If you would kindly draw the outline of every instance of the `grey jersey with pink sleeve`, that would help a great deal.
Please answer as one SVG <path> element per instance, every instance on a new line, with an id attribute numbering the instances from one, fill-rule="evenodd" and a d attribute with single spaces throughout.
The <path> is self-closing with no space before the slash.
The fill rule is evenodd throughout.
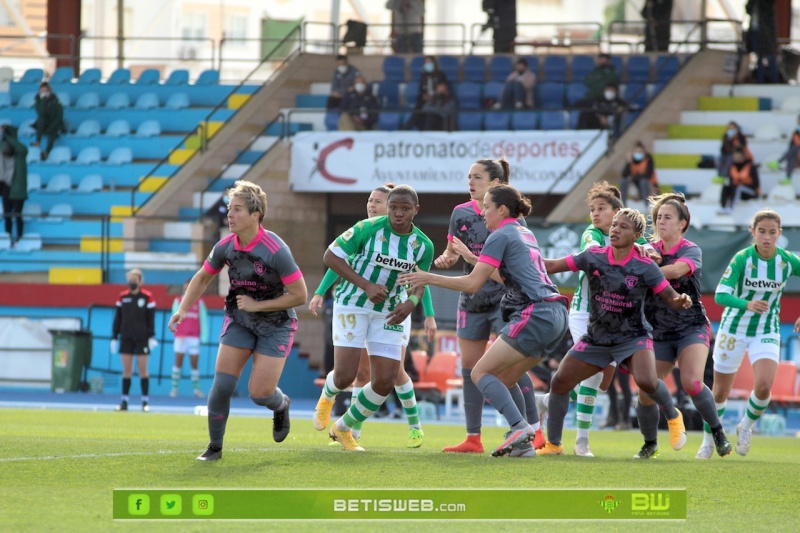
<path id="1" fill-rule="evenodd" d="M 296 317 L 295 309 L 255 313 L 244 312 L 237 308 L 236 295 L 247 295 L 257 301 L 261 301 L 278 298 L 286 292 L 285 287 L 303 276 L 285 242 L 274 233 L 259 227 L 259 231 L 253 241 L 243 248 L 235 234 L 228 235 L 215 245 L 204 264 L 205 271 L 216 275 L 227 264 L 230 281 L 230 288 L 225 300 L 225 314 L 231 317 L 234 321 L 259 335 L 269 333 L 273 327 Z"/>
<path id="2" fill-rule="evenodd" d="M 671 308 L 659 297 L 649 293 L 646 303 L 645 314 L 647 319 L 653 328 L 653 336 L 655 340 L 673 340 L 681 337 L 686 331 L 687 327 L 706 325 L 708 321 L 704 307 L 701 302 L 700 297 L 702 266 L 702 253 L 699 247 L 686 239 L 682 239 L 672 250 L 664 250 L 664 245 L 662 241 L 657 241 L 651 244 L 661 255 L 663 259 L 661 266 L 673 265 L 679 262 L 685 262 L 689 267 L 689 273 L 677 279 L 669 281 L 676 292 L 688 294 L 692 300 L 692 307 L 688 310 L 677 311 Z"/>
<path id="3" fill-rule="evenodd" d="M 480 209 L 474 199 L 455 207 L 451 216 L 448 232 L 448 241 L 452 241 L 454 237 L 462 241 L 475 256 L 480 256 L 485 243 L 491 232 L 486 226 Z M 474 294 L 460 292 L 458 310 L 474 313 L 490 312 L 496 310 L 504 294 L 503 285 L 490 279 Z M 475 267 L 465 261 L 463 271 L 467 276 Z M 523 226 L 527 226 L 524 219 L 520 219 Z"/>
<path id="4" fill-rule="evenodd" d="M 647 292 L 651 289 L 657 294 L 669 286 L 660 269 L 650 258 L 639 255 L 634 247 L 624 260 L 618 262 L 614 259 L 612 247 L 593 247 L 574 255 L 565 257 L 567 264 L 572 271 L 586 271 L 590 292 L 588 332 L 581 338 L 592 345 L 611 346 L 621 344 L 635 338 L 650 336 L 652 328 L 645 318 L 644 305 Z"/>
<path id="5" fill-rule="evenodd" d="M 508 218 L 502 221 L 499 227 L 490 234 L 483 247 L 479 261 L 497 268 L 504 281 L 505 291 L 501 304 L 506 315 L 510 311 L 522 308 L 533 302 L 562 300 L 566 305 L 566 298 L 560 295 L 557 287 L 549 278 L 535 237 L 529 229 L 521 225 L 517 219 Z"/>

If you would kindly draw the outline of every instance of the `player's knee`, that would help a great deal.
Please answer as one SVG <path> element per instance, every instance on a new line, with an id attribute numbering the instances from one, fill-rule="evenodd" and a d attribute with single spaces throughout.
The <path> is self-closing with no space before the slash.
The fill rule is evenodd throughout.
<path id="1" fill-rule="evenodd" d="M 565 379 L 557 372 L 555 376 L 551 379 L 551 392 L 558 394 L 569 394 L 569 393 L 573 386 L 574 385 Z"/>
<path id="2" fill-rule="evenodd" d="M 642 378 L 635 381 L 639 389 L 647 394 L 651 394 L 655 392 L 658 386 L 658 380 L 654 378 Z"/>
<path id="3" fill-rule="evenodd" d="M 770 398 L 771 392 L 771 387 L 769 383 L 764 383 L 756 382 L 754 386 L 754 392 L 756 397 L 761 400 L 765 400 Z"/>
<path id="4" fill-rule="evenodd" d="M 704 386 L 703 382 L 699 380 L 692 380 L 688 379 L 686 380 L 682 380 L 682 384 L 686 392 L 691 396 L 695 396 L 699 394 L 703 391 Z"/>

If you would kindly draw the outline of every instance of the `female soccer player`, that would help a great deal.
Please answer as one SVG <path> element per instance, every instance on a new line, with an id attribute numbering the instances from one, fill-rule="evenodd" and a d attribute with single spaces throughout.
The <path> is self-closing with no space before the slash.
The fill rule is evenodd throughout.
<path id="1" fill-rule="evenodd" d="M 457 316 L 457 334 L 461 359 L 466 430 L 466 439 L 457 445 L 445 447 L 443 452 L 464 453 L 483 453 L 484 449 L 480 438 L 484 400 L 472 377 L 472 369 L 485 352 L 492 330 L 497 334 L 506 326 L 500 308 L 500 301 L 504 292 L 503 284 L 496 280 L 488 280 L 479 290 L 473 293 L 460 292 Z M 484 159 L 475 162 L 470 169 L 468 179 L 470 201 L 456 206 L 451 216 L 448 234 L 448 246 L 442 255 L 435 260 L 434 265 L 438 268 L 451 268 L 462 256 L 465 262 L 463 271 L 466 276 L 472 272 L 490 232 L 483 219 L 484 198 L 488 188 L 509 182 L 510 167 L 507 161 Z M 508 385 L 521 411 L 526 411 L 526 417 L 538 431 L 536 444 L 543 445 L 544 439 L 539 428 L 539 418 L 530 377 L 525 373 L 518 379 L 500 375 L 500 380 Z"/>
<path id="2" fill-rule="evenodd" d="M 416 448 L 422 446 L 424 435 L 420 420 L 412 381 L 404 369 L 404 364 L 407 350 L 403 349 L 401 356 L 401 363 L 394 389 L 397 396 L 403 404 L 403 408 L 409 422 L 409 434 L 407 446 L 411 448 Z M 368 198 L 367 207 L 367 217 L 386 216 L 388 212 L 387 202 L 389 192 L 396 186 L 392 183 L 388 183 L 373 190 Z M 321 307 L 324 295 L 339 278 L 338 274 L 333 269 L 328 269 L 309 304 L 309 310 L 315 316 Z M 369 357 L 366 349 L 362 348 L 357 372 L 352 388 L 352 399 L 357 398 L 361 390 L 370 380 Z M 430 292 L 426 287 L 422 300 L 425 317 L 425 331 L 429 341 L 435 337 L 437 327 L 434 315 L 434 310 Z M 362 422 L 357 422 L 352 430 L 353 439 L 359 440 Z"/>
<path id="3" fill-rule="evenodd" d="M 576 384 L 608 366 L 612 361 L 625 365 L 631 372 L 638 387 L 659 404 L 667 416 L 672 446 L 677 451 L 685 445 L 686 435 L 681 413 L 675 408 L 670 394 L 665 384 L 657 378 L 650 325 L 644 320 L 643 307 L 647 291 L 652 289 L 674 309 L 688 309 L 693 303 L 688 295 L 676 293 L 653 260 L 639 254 L 634 244 L 642 235 L 646 226 L 645 217 L 636 210 L 624 208 L 615 215 L 609 233 L 610 246 L 590 248 L 578 254 L 555 260 L 545 260 L 548 273 L 581 270 L 588 274 L 591 299 L 587 333 L 572 348 L 561 362 L 551 384 L 547 430 L 548 443 L 539 453 L 547 455 L 563 455 L 561 440 L 564 418 L 567 412 L 569 399 L 568 393 Z"/>
<path id="4" fill-rule="evenodd" d="M 700 298 L 700 281 L 702 269 L 702 253 L 699 247 L 684 238 L 690 222 L 690 213 L 682 194 L 667 193 L 650 198 L 654 240 L 651 245 L 660 255 L 661 270 L 665 277 L 677 291 L 689 295 L 693 303 L 688 311 L 674 311 L 661 299 L 649 293 L 645 306 L 645 315 L 653 330 L 654 349 L 658 379 L 664 380 L 678 363 L 680 370 L 680 379 L 684 389 L 691 398 L 713 436 L 713 445 L 701 451 L 709 458 L 715 446 L 718 454 L 724 456 L 730 454 L 731 447 L 718 416 L 711 391 L 702 381 L 708 355 L 710 325 Z M 637 457 L 644 458 L 655 457 L 658 453 L 657 435 L 659 418 L 658 408 L 648 395 L 639 390 L 639 400 L 636 410 L 640 428 L 645 442 Z"/>
<path id="5" fill-rule="evenodd" d="M 221 459 L 224 434 L 230 408 L 230 400 L 247 359 L 253 358 L 253 368 L 249 383 L 249 392 L 252 402 L 273 410 L 273 440 L 281 443 L 288 435 L 290 428 L 289 410 L 290 400 L 277 386 L 297 328 L 296 314 L 293 308 L 306 302 L 307 290 L 303 276 L 288 247 L 281 238 L 261 225 L 267 211 L 267 196 L 259 186 L 239 179 L 229 191 L 228 220 L 231 233 L 216 244 L 201 269 L 193 276 L 178 309 L 169 320 L 169 328 L 174 333 L 185 318 L 189 309 L 205 290 L 213 278 L 227 263 L 230 282 L 213 383 L 208 396 L 208 422 L 210 443 L 206 451 L 196 459 L 206 461 Z"/>
<path id="6" fill-rule="evenodd" d="M 314 428 L 321 432 L 327 427 L 335 396 L 350 385 L 355 377 L 362 348 L 366 345 L 370 358 L 371 381 L 359 393 L 345 414 L 331 428 L 329 436 L 350 451 L 364 451 L 353 438 L 352 430 L 358 422 L 362 422 L 378 409 L 395 385 L 402 355 L 410 330 L 410 315 L 423 293 L 422 287 L 408 295 L 404 286 L 398 283 L 398 275 L 417 266 L 428 271 L 433 260 L 433 244 L 412 222 L 419 209 L 418 196 L 412 187 L 401 185 L 388 192 L 388 215 L 361 221 L 338 237 L 327 249 L 323 259 L 343 280 L 335 291 L 333 333 L 335 356 L 334 370 L 329 373 L 314 412 Z"/>
<path id="7" fill-rule="evenodd" d="M 545 356 L 557 350 L 567 330 L 567 311 L 566 300 L 547 276 L 534 234 L 520 223 L 519 218 L 530 213 L 531 203 L 510 185 L 495 185 L 485 193 L 482 213 L 487 227 L 491 232 L 483 246 L 477 263 L 469 274 L 456 277 L 442 276 L 417 271 L 400 276 L 400 282 L 416 287 L 429 284 L 473 294 L 478 293 L 485 285 L 490 276 L 497 270 L 504 281 L 505 289 L 501 309 L 508 322 L 502 329 L 499 337 L 476 363 L 471 373 L 473 381 L 484 397 L 507 421 L 511 429 L 505 441 L 492 452 L 492 456 L 536 456 L 529 442 L 535 437 L 535 430 L 522 415 L 508 387 L 497 376 L 509 375 L 517 379 Z"/>
<path id="8" fill-rule="evenodd" d="M 198 366 L 200 349 L 201 345 L 206 343 L 208 339 L 207 309 L 203 300 L 199 298 L 187 311 L 186 317 L 176 329 L 174 341 L 174 350 L 175 358 L 172 370 L 172 386 L 169 397 L 177 397 L 182 365 L 185 353 L 189 353 L 190 358 L 191 378 L 195 397 L 202 398 L 204 395 L 199 386 L 200 375 Z M 172 313 L 177 312 L 182 298 L 178 297 L 173 300 Z M 187 291 L 189 279 L 183 285 L 184 294 Z"/>
<path id="9" fill-rule="evenodd" d="M 716 303 L 725 307 L 716 338 L 714 350 L 714 383 L 712 388 L 720 419 L 724 413 L 727 399 L 740 364 L 747 352 L 753 368 L 754 388 L 747 403 L 746 412 L 737 427 L 736 452 L 743 456 L 750 452 L 752 428 L 769 404 L 772 385 L 777 372 L 781 340 L 779 328 L 780 300 L 789 276 L 800 276 L 800 259 L 794 254 L 778 247 L 776 243 L 782 232 L 780 216 L 772 209 L 762 209 L 755 214 L 750 229 L 756 243 L 735 255 L 719 282 L 715 296 Z M 712 444 L 709 432 L 704 434 L 704 441 L 697 456 L 708 454 L 704 448 Z M 795 331 L 800 331 L 800 317 L 795 323 Z"/>

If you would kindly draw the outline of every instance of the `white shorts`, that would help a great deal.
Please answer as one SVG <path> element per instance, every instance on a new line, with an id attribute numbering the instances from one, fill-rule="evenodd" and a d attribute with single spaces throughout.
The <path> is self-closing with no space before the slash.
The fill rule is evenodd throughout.
<path id="1" fill-rule="evenodd" d="M 776 333 L 750 337 L 743 335 L 735 335 L 724 333 L 718 333 L 715 342 L 713 355 L 714 363 L 714 371 L 725 374 L 733 374 L 737 372 L 747 352 L 751 364 L 762 359 L 772 360 L 778 363 L 780 359 L 781 339 L 780 334 Z"/>
<path id="2" fill-rule="evenodd" d="M 175 337 L 173 347 L 175 353 L 180 353 L 192 355 L 199 355 L 200 347 L 200 339 L 197 337 Z"/>
<path id="3" fill-rule="evenodd" d="M 334 303 L 332 333 L 334 346 L 357 348 L 366 348 L 369 355 L 378 356 L 400 361 L 404 348 L 408 344 L 411 325 L 410 314 L 402 324 L 390 326 L 386 324 L 388 312 L 378 312 L 353 306 L 342 306 Z"/>
<path id="4" fill-rule="evenodd" d="M 587 333 L 588 327 L 589 313 L 581 311 L 570 311 L 568 322 L 570 332 L 572 337 L 573 343 L 577 343 L 583 335 Z"/>

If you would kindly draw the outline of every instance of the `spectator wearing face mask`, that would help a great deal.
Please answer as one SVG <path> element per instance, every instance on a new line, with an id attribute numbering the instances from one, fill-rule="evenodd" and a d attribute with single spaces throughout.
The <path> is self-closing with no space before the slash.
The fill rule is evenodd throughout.
<path id="1" fill-rule="evenodd" d="M 777 170 L 781 162 L 786 162 L 786 173 L 785 182 L 790 184 L 793 172 L 797 164 L 797 159 L 800 154 L 800 115 L 797 119 L 797 124 L 791 135 L 787 149 L 778 161 L 772 161 L 767 163 L 767 166 L 772 170 Z"/>
<path id="2" fill-rule="evenodd" d="M 618 87 L 615 83 L 609 83 L 606 86 L 602 95 L 590 103 L 588 110 L 581 113 L 579 120 L 578 129 L 604 129 L 609 130 L 610 138 L 618 138 L 621 131 L 621 124 L 625 112 L 633 107 L 619 96 Z"/>
<path id="3" fill-rule="evenodd" d="M 723 135 L 720 150 L 720 155 L 718 163 L 718 175 L 722 177 L 727 177 L 732 160 L 733 153 L 736 149 L 740 149 L 744 150 L 748 158 L 752 159 L 752 155 L 747 145 L 747 139 L 740 127 L 735 121 L 729 121 L 726 131 Z"/>
<path id="4" fill-rule="evenodd" d="M 441 82 L 448 83 L 447 77 L 443 71 L 439 69 L 438 63 L 434 56 L 426 56 L 422 67 L 422 71 L 419 81 L 419 90 L 414 110 L 404 129 L 415 129 L 423 130 L 425 127 L 425 115 L 423 111 L 423 107 L 435 98 L 436 88 Z"/>
<path id="5" fill-rule="evenodd" d="M 720 201 L 721 205 L 721 209 L 720 214 L 731 213 L 739 202 L 756 198 L 760 195 L 760 180 L 757 167 L 754 163 L 741 148 L 737 148 L 733 153 L 733 161 L 729 168 L 725 184 L 722 189 Z"/>
<path id="6" fill-rule="evenodd" d="M 355 78 L 355 82 L 345 95 L 340 108 L 340 116 L 338 127 L 339 131 L 366 131 L 372 129 L 377 120 L 379 105 L 377 99 L 371 92 L 363 76 L 359 76 Z"/>
<path id="7" fill-rule="evenodd" d="M 639 192 L 640 200 L 645 201 L 649 197 L 658 193 L 658 184 L 652 156 L 647 151 L 643 143 L 637 142 L 632 152 L 628 154 L 626 165 L 623 170 L 620 186 L 622 203 L 626 205 L 628 198 L 628 193 L 631 183 L 635 184 Z"/>
<path id="8" fill-rule="evenodd" d="M 433 98 L 423 106 L 424 116 L 423 130 L 428 131 L 454 131 L 457 106 L 455 101 L 451 96 L 448 84 L 445 82 L 441 82 L 437 85 L 435 94 Z"/>
<path id="9" fill-rule="evenodd" d="M 616 68 L 611 61 L 611 55 L 603 53 L 597 57 L 594 69 L 585 76 L 584 83 L 587 89 L 585 99 L 590 102 L 602 97 L 605 87 L 609 85 L 617 85 L 619 82 L 619 74 Z"/>
<path id="10" fill-rule="evenodd" d="M 66 132 L 65 123 L 63 119 L 63 107 L 57 97 L 53 95 L 50 86 L 47 82 L 42 82 L 34 101 L 34 107 L 37 117 L 32 127 L 36 130 L 36 139 L 32 146 L 40 146 L 41 140 L 43 136 L 47 138 L 46 147 L 41 152 L 41 159 L 46 160 L 57 138 L 62 132 Z"/>
<path id="11" fill-rule="evenodd" d="M 533 108 L 534 104 L 534 88 L 536 81 L 536 76 L 529 68 L 527 60 L 523 58 L 520 58 L 516 61 L 514 70 L 508 76 L 504 85 L 500 100 L 502 109 L 514 109 Z"/>
<path id="12" fill-rule="evenodd" d="M 27 167 L 26 158 L 28 150 L 17 138 L 17 129 L 9 125 L 4 124 L 0 126 L 0 196 L 2 200 L 3 213 L 5 217 L 4 223 L 5 231 L 15 244 L 23 236 L 23 224 L 22 211 L 24 203 L 27 198 Z M 16 221 L 16 239 L 12 233 L 12 219 Z"/>
<path id="13" fill-rule="evenodd" d="M 337 55 L 336 60 L 337 66 L 334 72 L 331 83 L 331 91 L 327 103 L 327 109 L 339 109 L 348 89 L 354 85 L 356 77 L 361 76 L 360 72 L 348 62 L 347 56 L 343 55 Z"/>

